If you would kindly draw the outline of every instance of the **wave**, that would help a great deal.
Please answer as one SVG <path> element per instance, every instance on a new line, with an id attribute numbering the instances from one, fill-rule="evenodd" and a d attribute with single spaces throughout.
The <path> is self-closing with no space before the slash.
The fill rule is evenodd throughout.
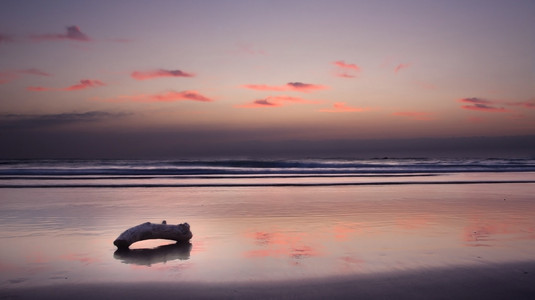
<path id="1" fill-rule="evenodd" d="M 464 180 L 461 181 L 453 180 L 451 181 L 385 181 L 363 182 L 332 182 L 310 183 L 297 183 L 293 182 L 287 183 L 213 183 L 177 184 L 147 183 L 121 184 L 28 184 L 18 185 L 0 184 L 0 189 L 5 188 L 180 188 L 203 187 L 311 187 L 334 186 L 370 186 L 407 185 L 450 185 L 483 184 L 514 184 L 518 183 L 522 184 L 531 183 L 535 183 L 535 180 L 474 180 L 476 181 Z"/>
<path id="2" fill-rule="evenodd" d="M 304 160 L 0 160 L 0 175 L 5 176 L 107 176 L 152 176 L 165 175 L 169 176 L 204 175 L 308 175 L 317 174 L 321 175 L 352 174 L 392 174 L 466 172 L 535 172 L 535 160 L 530 159 L 388 159 L 352 160 L 330 159 L 306 159 Z"/>

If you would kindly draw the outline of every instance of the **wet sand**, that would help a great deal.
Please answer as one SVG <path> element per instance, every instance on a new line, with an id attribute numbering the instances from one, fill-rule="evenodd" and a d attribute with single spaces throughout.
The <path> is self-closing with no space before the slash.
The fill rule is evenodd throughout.
<path id="1" fill-rule="evenodd" d="M 0 214 L 0 240 L 2 247 L 0 258 L 0 299 L 258 299 L 503 299 L 535 299 L 535 204 L 532 184 L 432 185 L 313 187 L 282 187 L 168 188 L 146 189 L 142 188 L 42 189 L 24 188 L 3 190 Z M 160 222 L 164 219 L 170 224 L 190 222 L 194 236 L 189 244 L 178 246 L 157 240 L 137 243 L 128 252 L 118 252 L 112 242 L 125 229 L 145 221 Z"/>
<path id="2" fill-rule="evenodd" d="M 535 262 L 516 263 L 452 268 L 438 268 L 425 270 L 388 273 L 369 275 L 360 275 L 303 280 L 246 283 L 242 282 L 212 283 L 188 283 L 180 282 L 166 283 L 162 282 L 152 283 L 61 284 L 42 287 L 18 288 L 0 290 L 0 298 L 5 299 L 153 299 L 311 299 L 456 299 L 535 299 Z"/>

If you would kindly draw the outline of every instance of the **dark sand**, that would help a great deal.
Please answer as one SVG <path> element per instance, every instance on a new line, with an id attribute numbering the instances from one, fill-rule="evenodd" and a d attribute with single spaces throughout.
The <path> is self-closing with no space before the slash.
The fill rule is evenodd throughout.
<path id="1" fill-rule="evenodd" d="M 350 298 L 355 299 L 535 299 L 535 262 L 477 266 L 400 272 L 383 274 L 352 276 L 278 282 L 248 283 L 239 282 L 231 283 L 131 283 L 89 284 L 66 284 L 42 287 L 18 288 L 0 290 L 0 299 L 334 299 Z"/>

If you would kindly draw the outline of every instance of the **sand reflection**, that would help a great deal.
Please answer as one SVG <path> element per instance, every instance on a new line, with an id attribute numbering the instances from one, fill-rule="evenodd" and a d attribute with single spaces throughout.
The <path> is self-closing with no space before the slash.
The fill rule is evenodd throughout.
<path id="1" fill-rule="evenodd" d="M 128 249 L 115 251 L 113 257 L 125 264 L 133 264 L 137 265 L 150 266 L 154 264 L 163 263 L 174 260 L 189 260 L 192 247 L 192 243 L 177 243 L 157 247 L 150 249 Z"/>

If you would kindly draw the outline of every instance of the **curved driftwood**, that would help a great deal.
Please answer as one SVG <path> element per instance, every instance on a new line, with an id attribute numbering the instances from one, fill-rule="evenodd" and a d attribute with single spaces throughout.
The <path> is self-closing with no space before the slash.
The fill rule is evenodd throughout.
<path id="1" fill-rule="evenodd" d="M 164 239 L 173 240 L 179 242 L 188 242 L 192 237 L 189 224 L 185 223 L 176 225 L 168 225 L 164 220 L 161 225 L 148 222 L 144 223 L 128 229 L 121 234 L 119 236 L 113 243 L 120 249 L 127 249 L 132 244 L 139 241 L 151 239 Z"/>

